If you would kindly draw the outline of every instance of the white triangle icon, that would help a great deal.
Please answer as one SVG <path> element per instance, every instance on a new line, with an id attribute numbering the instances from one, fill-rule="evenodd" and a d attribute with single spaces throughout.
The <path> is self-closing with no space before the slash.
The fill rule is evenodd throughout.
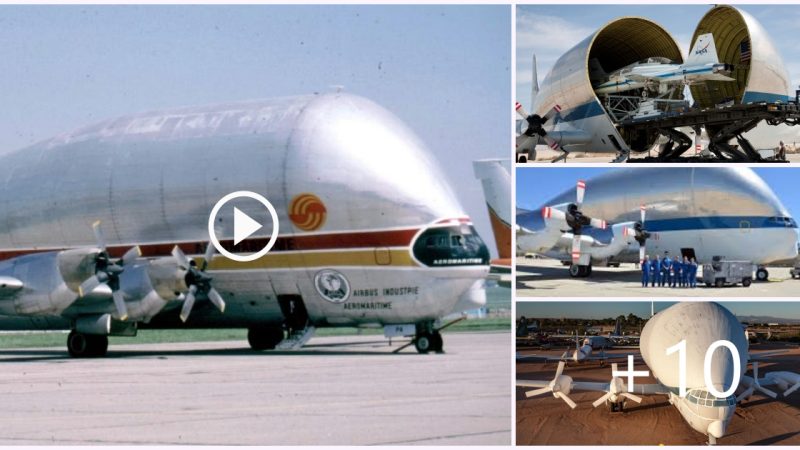
<path id="1" fill-rule="evenodd" d="M 253 233 L 262 228 L 262 225 L 234 206 L 234 245 L 236 245 L 253 234 Z"/>

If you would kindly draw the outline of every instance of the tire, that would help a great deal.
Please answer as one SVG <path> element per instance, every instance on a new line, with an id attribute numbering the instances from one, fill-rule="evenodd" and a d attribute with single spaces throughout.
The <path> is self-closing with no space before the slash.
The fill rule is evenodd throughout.
<path id="1" fill-rule="evenodd" d="M 520 154 L 517 158 L 517 162 L 522 164 L 527 163 L 528 159 L 526 155 L 524 154 Z"/>
<path id="2" fill-rule="evenodd" d="M 583 271 L 580 266 L 576 264 L 573 264 L 569 266 L 569 273 L 571 277 L 575 278 L 580 277 Z"/>
<path id="3" fill-rule="evenodd" d="M 759 281 L 767 281 L 768 279 L 769 274 L 767 270 L 763 268 L 759 268 L 756 272 L 756 279 Z"/>
<path id="4" fill-rule="evenodd" d="M 752 280 L 749 278 L 744 278 L 742 281 L 742 286 L 745 287 L 749 287 L 751 284 Z"/>
<path id="5" fill-rule="evenodd" d="M 431 350 L 437 353 L 443 353 L 443 339 L 441 334 L 436 330 L 431 336 L 432 341 L 432 345 Z"/>
<path id="6" fill-rule="evenodd" d="M 419 334 L 415 337 L 414 343 L 415 347 L 420 354 L 426 354 L 430 352 L 433 348 L 434 340 L 433 335 L 426 332 Z"/>
<path id="7" fill-rule="evenodd" d="M 724 280 L 722 279 L 716 279 L 715 282 L 715 286 L 718 288 L 720 288 L 724 286 Z"/>
<path id="8" fill-rule="evenodd" d="M 70 356 L 76 358 L 101 357 L 107 355 L 108 341 L 108 337 L 100 335 L 89 335 L 72 330 L 69 334 L 67 340 L 67 348 Z"/>
<path id="9" fill-rule="evenodd" d="M 282 327 L 270 326 L 264 327 L 252 327 L 248 329 L 248 342 L 251 348 L 252 349 L 258 351 L 274 349 L 284 338 L 284 333 Z"/>

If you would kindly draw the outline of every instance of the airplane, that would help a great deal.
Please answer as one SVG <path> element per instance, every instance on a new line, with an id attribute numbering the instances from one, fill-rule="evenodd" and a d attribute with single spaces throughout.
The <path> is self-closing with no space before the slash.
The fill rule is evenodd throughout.
<path id="1" fill-rule="evenodd" d="M 535 253 L 569 263 L 569 274 L 573 277 L 587 277 L 591 275 L 592 265 L 613 262 L 640 263 L 647 252 L 652 257 L 668 252 L 673 256 L 695 257 L 699 264 L 710 263 L 716 255 L 732 260 L 750 261 L 757 265 L 756 279 L 763 282 L 770 275 L 765 266 L 793 261 L 798 255 L 798 228 L 797 223 L 764 181 L 749 168 L 735 167 L 696 168 L 661 168 L 617 169 L 587 180 L 578 180 L 576 190 L 568 190 L 545 202 L 540 210 L 523 210 L 518 207 L 516 242 L 517 248 L 526 253 Z"/>
<path id="2" fill-rule="evenodd" d="M 598 95 L 612 94 L 641 89 L 645 92 L 653 91 L 663 95 L 667 93 L 662 87 L 688 85 L 702 83 L 706 81 L 737 81 L 729 76 L 734 70 L 733 65 L 719 62 L 717 51 L 712 33 L 707 33 L 699 36 L 695 42 L 694 46 L 690 51 L 685 64 L 675 63 L 667 58 L 659 57 L 651 57 L 636 63 L 630 64 L 609 74 L 605 72 L 597 59 L 591 59 L 590 64 L 590 75 L 595 91 Z"/>
<path id="3" fill-rule="evenodd" d="M 490 279 L 497 281 L 500 286 L 511 287 L 512 250 L 513 248 L 511 236 L 511 175 L 502 163 L 507 160 L 495 159 L 484 159 L 473 161 L 473 167 L 476 178 L 480 180 L 485 197 L 499 258 L 490 260 Z"/>
<path id="4" fill-rule="evenodd" d="M 106 355 L 109 335 L 135 336 L 139 328 L 247 327 L 249 344 L 255 350 L 300 348 L 318 327 L 383 327 L 387 336 L 409 336 L 419 353 L 442 352 L 441 317 L 484 306 L 490 254 L 425 145 L 389 111 L 364 98 L 341 92 L 156 111 L 113 119 L 67 133 L 0 157 L 0 178 L 4 185 L 0 230 L 0 330 L 70 330 L 66 347 L 73 358 Z M 263 249 L 275 227 L 265 226 L 235 245 L 236 208 L 221 208 L 214 223 L 209 226 L 209 210 L 222 197 L 239 189 L 262 194 L 276 209 L 278 234 L 271 251 L 252 262 L 238 262 L 217 253 L 208 240 L 216 235 L 223 248 L 244 256 Z M 264 212 L 243 202 L 239 207 L 251 219 Z"/>
<path id="5" fill-rule="evenodd" d="M 638 70 L 652 69 L 660 73 L 659 67 L 667 60 L 679 66 L 689 65 L 694 53 L 685 62 L 679 45 L 667 30 L 649 19 L 638 17 L 621 17 L 605 24 L 563 54 L 553 65 L 540 85 L 535 53 L 533 57 L 531 95 L 527 109 L 518 101 L 515 106 L 518 115 L 516 147 L 518 164 L 536 160 L 536 146 L 544 145 L 561 152 L 552 162 L 565 160 L 570 152 L 618 154 L 612 162 L 623 162 L 633 153 L 647 152 L 654 148 L 659 140 L 683 132 L 673 129 L 647 133 L 630 132 L 619 126 L 604 90 L 612 88 L 614 81 L 597 92 L 602 79 L 601 67 L 613 74 L 654 58 L 655 63 L 646 63 Z M 689 91 L 697 109 L 710 109 L 733 104 L 789 102 L 790 78 L 781 57 L 766 30 L 753 16 L 733 5 L 714 5 L 698 23 L 690 46 L 707 59 L 712 56 L 710 39 L 707 47 L 698 47 L 697 42 L 712 29 L 721 66 L 711 66 L 709 77 L 730 77 L 738 82 L 712 78 L 698 83 L 680 72 L 665 76 L 670 82 L 689 81 Z M 786 133 L 791 123 L 763 123 L 752 129 L 742 129 L 741 135 L 732 135 L 730 140 L 747 141 L 758 149 L 774 148 L 775 142 L 774 133 Z M 719 157 L 746 159 L 751 157 L 735 147 L 713 140 L 708 149 Z M 712 137 L 725 138 L 724 129 L 707 130 Z M 683 102 L 683 92 L 675 92 L 670 98 Z M 718 21 L 721 16 L 727 17 L 723 26 Z M 777 127 L 764 130 L 767 125 Z"/>
<path id="6" fill-rule="evenodd" d="M 621 411 L 628 399 L 640 404 L 642 395 L 665 395 L 687 423 L 695 430 L 707 436 L 710 444 L 716 444 L 716 440 L 725 436 L 728 425 L 734 414 L 737 404 L 748 399 L 757 391 L 774 399 L 778 395 L 765 386 L 776 386 L 782 390 L 784 398 L 800 388 L 800 375 L 790 372 L 772 372 L 759 379 L 757 362 L 770 356 L 765 354 L 753 355 L 749 353 L 748 342 L 736 317 L 721 305 L 711 302 L 686 302 L 675 304 L 653 316 L 645 325 L 641 338 L 641 356 L 657 383 L 632 383 L 619 376 L 617 364 L 612 364 L 612 379 L 607 383 L 573 381 L 572 377 L 563 374 L 565 363 L 560 362 L 553 380 L 516 380 L 517 387 L 538 388 L 525 393 L 528 398 L 549 393 L 563 400 L 572 410 L 578 406 L 568 395 L 575 390 L 596 391 L 605 393 L 592 404 L 596 408 L 605 403 L 614 411 Z M 709 373 L 703 373 L 707 352 L 712 354 L 708 367 Z M 753 377 L 743 375 L 749 362 L 753 365 Z M 731 345 L 724 350 L 716 346 L 718 341 L 725 341 Z M 628 371 L 634 370 L 630 361 Z M 736 390 L 743 390 L 739 395 L 735 395 Z"/>
<path id="7" fill-rule="evenodd" d="M 605 338 L 600 336 L 585 336 L 582 342 L 580 340 L 576 331 L 574 336 L 575 340 L 575 349 L 571 354 L 568 350 L 558 357 L 532 354 L 528 355 L 517 355 L 517 361 L 530 360 L 540 360 L 548 362 L 553 361 L 570 362 L 579 364 L 589 361 L 600 361 L 600 365 L 604 365 L 606 361 L 619 359 L 624 360 L 628 359 L 629 354 L 607 354 L 604 352 L 607 342 Z M 598 354 L 593 354 L 594 348 L 598 348 L 602 351 Z M 562 336 L 548 336 L 548 338 L 561 337 Z"/>

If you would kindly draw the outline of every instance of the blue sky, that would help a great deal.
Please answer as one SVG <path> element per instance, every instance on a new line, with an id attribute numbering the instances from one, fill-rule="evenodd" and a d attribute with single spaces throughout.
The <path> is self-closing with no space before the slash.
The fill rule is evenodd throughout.
<path id="1" fill-rule="evenodd" d="M 568 318 L 599 319 L 618 316 L 624 314 L 632 313 L 640 317 L 650 317 L 651 302 L 575 302 L 571 301 L 557 302 L 528 302 L 516 301 L 517 312 L 516 317 L 525 316 L 529 318 L 557 318 L 564 317 Z M 757 316 L 769 316 L 788 319 L 800 319 L 800 302 L 749 301 L 741 302 L 730 302 L 718 302 L 738 316 L 752 315 Z M 655 311 L 663 310 L 676 302 L 663 302 L 655 301 Z"/>
<path id="2" fill-rule="evenodd" d="M 507 6 L 75 6 L 0 6 L 0 46 L 2 101 L 0 108 L 0 152 L 7 152 L 103 119 L 154 109 L 329 91 L 341 84 L 346 91 L 370 98 L 398 115 L 428 144 L 443 165 L 463 204 L 486 241 L 493 241 L 480 185 L 473 177 L 471 160 L 490 157 L 509 158 L 511 146 L 509 104 L 511 97 L 510 38 L 511 14 Z"/>
<path id="3" fill-rule="evenodd" d="M 517 190 L 517 206 L 526 209 L 536 209 L 542 206 L 544 202 L 568 189 L 573 189 L 577 180 L 581 179 L 585 180 L 614 169 L 610 168 L 571 168 L 562 166 L 556 167 L 518 169 L 516 178 Z M 798 195 L 798 169 L 787 167 L 776 167 L 774 168 L 757 168 L 753 169 L 774 191 L 783 204 L 796 219 L 800 219 L 800 195 Z"/>

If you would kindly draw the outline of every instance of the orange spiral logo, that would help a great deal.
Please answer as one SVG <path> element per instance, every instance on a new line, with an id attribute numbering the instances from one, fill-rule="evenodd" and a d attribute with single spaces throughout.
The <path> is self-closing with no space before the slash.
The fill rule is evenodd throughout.
<path id="1" fill-rule="evenodd" d="M 323 203 L 317 196 L 307 193 L 296 196 L 291 202 L 289 208 L 289 217 L 293 224 L 304 231 L 313 231 L 322 227 L 326 219 L 327 211 Z"/>

